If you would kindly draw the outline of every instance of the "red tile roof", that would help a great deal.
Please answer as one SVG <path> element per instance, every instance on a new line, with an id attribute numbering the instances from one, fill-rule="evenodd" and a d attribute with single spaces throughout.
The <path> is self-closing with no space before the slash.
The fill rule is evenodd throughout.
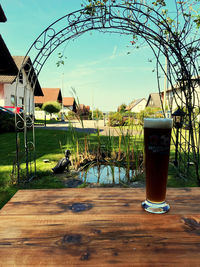
<path id="1" fill-rule="evenodd" d="M 34 98 L 35 104 L 42 104 L 46 102 L 53 101 L 57 101 L 62 102 L 62 100 L 61 89 L 59 88 L 42 88 L 42 91 L 44 96 L 35 96 Z"/>
<path id="2" fill-rule="evenodd" d="M 63 106 L 66 107 L 73 106 L 75 100 L 74 97 L 63 97 Z"/>

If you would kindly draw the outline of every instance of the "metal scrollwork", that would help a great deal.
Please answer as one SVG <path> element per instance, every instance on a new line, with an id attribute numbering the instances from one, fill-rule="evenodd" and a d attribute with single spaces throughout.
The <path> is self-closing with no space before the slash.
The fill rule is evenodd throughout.
<path id="1" fill-rule="evenodd" d="M 184 18 L 184 25 L 182 29 L 176 32 L 171 29 L 169 19 L 159 10 L 154 9 L 145 4 L 145 1 L 135 1 L 131 4 L 127 3 L 120 5 L 115 4 L 116 1 L 111 1 L 109 5 L 93 7 L 87 7 L 66 15 L 57 20 L 44 30 L 34 42 L 28 51 L 26 56 L 31 55 L 33 59 L 32 71 L 30 68 L 28 75 L 32 75 L 33 79 L 32 85 L 34 88 L 34 83 L 47 59 L 62 43 L 79 36 L 85 32 L 93 30 L 130 35 L 130 39 L 136 36 L 146 43 L 151 48 L 156 59 L 156 69 L 159 93 L 162 89 L 160 80 L 163 75 L 167 76 L 168 87 L 171 87 L 171 97 L 168 102 L 170 111 L 172 112 L 174 103 L 178 106 L 182 107 L 186 106 L 186 121 L 188 132 L 186 136 L 181 132 L 181 140 L 179 146 L 180 157 L 183 162 L 183 169 L 189 171 L 188 162 L 193 162 L 195 166 L 197 178 L 200 182 L 198 169 L 199 165 L 199 127 L 197 121 L 197 114 L 193 111 L 199 107 L 199 101 L 197 91 L 197 86 L 199 86 L 199 67 L 198 62 L 200 41 L 198 37 L 192 39 L 188 37 L 191 26 L 190 22 L 191 18 Z M 33 119 L 34 113 L 30 114 L 24 114 L 23 122 L 24 124 L 23 128 L 25 137 L 25 150 L 28 155 L 29 152 L 27 128 L 33 128 L 33 148 L 35 148 L 34 126 Z M 163 65 L 162 57 L 166 57 L 168 61 L 168 69 L 166 71 Z M 23 129 L 18 124 L 20 122 L 16 122 L 16 128 Z M 26 159 L 30 160 L 27 154 Z M 26 174 L 29 176 L 29 169 Z M 176 90 L 178 86 L 181 90 Z M 25 117 L 29 117 L 29 122 Z M 27 88 L 25 87 L 25 95 Z"/>

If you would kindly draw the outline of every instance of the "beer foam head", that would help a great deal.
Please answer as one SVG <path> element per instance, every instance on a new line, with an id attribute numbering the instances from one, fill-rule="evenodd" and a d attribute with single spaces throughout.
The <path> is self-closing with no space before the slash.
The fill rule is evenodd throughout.
<path id="1" fill-rule="evenodd" d="M 144 118 L 144 128 L 150 128 L 167 129 L 172 128 L 173 121 L 172 119 L 164 118 Z"/>

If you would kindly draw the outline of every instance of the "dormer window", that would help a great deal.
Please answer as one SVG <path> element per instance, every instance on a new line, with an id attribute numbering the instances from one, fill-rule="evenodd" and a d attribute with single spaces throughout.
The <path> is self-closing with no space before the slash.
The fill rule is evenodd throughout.
<path id="1" fill-rule="evenodd" d="M 19 83 L 22 83 L 23 85 L 23 74 L 20 70 L 19 77 Z"/>

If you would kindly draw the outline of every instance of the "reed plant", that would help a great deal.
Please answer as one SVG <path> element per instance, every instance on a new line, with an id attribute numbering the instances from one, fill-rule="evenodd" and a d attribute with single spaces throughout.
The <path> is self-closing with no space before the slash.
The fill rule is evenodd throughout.
<path id="1" fill-rule="evenodd" d="M 136 131 L 132 126 L 128 128 L 125 133 L 124 128 L 119 128 L 116 130 L 118 135 L 117 136 L 111 135 L 110 129 L 107 136 L 102 136 L 98 127 L 97 128 L 97 133 L 92 135 L 87 134 L 85 133 L 80 137 L 76 131 L 71 124 L 68 132 L 69 134 L 67 139 L 66 148 L 71 150 L 72 154 L 72 167 L 77 170 L 81 167 L 85 167 L 86 176 L 90 168 L 94 167 L 94 164 L 98 166 L 105 164 L 110 165 L 111 169 L 112 179 L 114 183 L 115 178 L 114 167 L 118 166 L 126 168 L 126 175 L 129 183 L 132 177 L 130 177 L 130 169 L 134 175 L 139 172 L 140 166 L 140 158 L 142 154 L 142 147 L 138 145 L 138 141 L 141 137 L 141 132 L 139 136 L 133 135 Z"/>

